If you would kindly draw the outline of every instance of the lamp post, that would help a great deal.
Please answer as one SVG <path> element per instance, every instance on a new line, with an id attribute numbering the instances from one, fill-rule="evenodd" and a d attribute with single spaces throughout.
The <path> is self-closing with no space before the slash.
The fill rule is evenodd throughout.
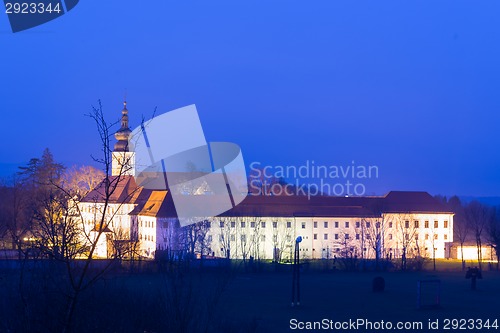
<path id="1" fill-rule="evenodd" d="M 302 236 L 298 236 L 295 241 L 294 260 L 292 266 L 292 275 L 293 273 L 292 282 L 292 301 L 291 306 L 300 305 L 300 258 L 299 245 L 302 240 Z M 296 302 L 295 300 L 296 297 Z"/>

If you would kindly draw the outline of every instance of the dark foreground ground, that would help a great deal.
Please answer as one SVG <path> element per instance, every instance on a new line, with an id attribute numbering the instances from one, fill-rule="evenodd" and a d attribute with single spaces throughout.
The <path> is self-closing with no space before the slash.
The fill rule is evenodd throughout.
<path id="1" fill-rule="evenodd" d="M 482 280 L 478 280 L 477 290 L 472 291 L 463 271 L 449 265 L 442 265 L 438 271 L 402 272 L 354 272 L 306 270 L 301 274 L 301 306 L 291 308 L 291 294 L 292 276 L 286 267 L 280 271 L 246 272 L 240 270 L 214 269 L 165 270 L 161 272 L 130 273 L 115 271 L 100 279 L 82 294 L 76 310 L 73 331 L 80 332 L 292 332 L 294 327 L 316 321 L 332 322 L 331 332 L 348 332 L 347 327 L 335 330 L 335 323 L 362 320 L 373 323 L 358 326 L 354 332 L 500 332 L 500 327 L 479 328 L 479 321 L 471 322 L 450 322 L 449 329 L 444 331 L 446 319 L 482 319 L 484 324 L 488 318 L 490 324 L 500 321 L 500 271 L 484 271 Z M 18 270 L 4 270 L 0 272 L 0 332 L 60 332 L 67 302 L 68 284 L 64 272 L 53 269 L 38 268 L 24 271 L 22 278 Z M 417 309 L 417 280 L 441 280 L 440 307 Z M 385 292 L 377 293 L 372 292 L 372 279 L 377 276 L 385 278 Z M 434 302 L 436 294 L 433 284 L 423 290 L 423 301 L 429 305 Z M 397 329 L 397 322 L 407 322 L 409 329 Z M 438 318 L 438 330 L 429 329 L 429 321 L 435 323 Z M 320 329 L 303 331 L 320 333 Z M 388 322 L 394 326 L 389 330 Z"/>

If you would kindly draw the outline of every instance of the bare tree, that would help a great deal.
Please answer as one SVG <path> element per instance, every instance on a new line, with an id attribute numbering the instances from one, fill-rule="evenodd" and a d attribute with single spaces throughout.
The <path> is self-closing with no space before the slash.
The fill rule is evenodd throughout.
<path id="1" fill-rule="evenodd" d="M 417 235 L 418 231 L 414 224 L 414 219 L 413 214 L 407 213 L 400 213 L 395 215 L 395 219 L 394 223 L 397 234 L 397 240 L 401 247 L 401 269 L 406 271 L 407 267 L 407 262 L 408 256 L 411 256 L 411 251 L 412 245 L 415 241 L 415 236 Z"/>
<path id="2" fill-rule="evenodd" d="M 293 226 L 294 224 L 291 219 L 283 218 L 276 217 L 271 219 L 272 229 L 273 258 L 273 261 L 277 262 L 281 262 L 288 253 L 288 259 L 291 260 L 292 258 L 292 250 L 294 243 L 294 230 Z"/>
<path id="3" fill-rule="evenodd" d="M 497 261 L 496 266 L 497 270 L 499 269 L 500 255 L 500 215 L 497 209 L 495 212 L 494 218 L 491 218 L 490 223 L 488 227 L 488 240 L 490 245 L 495 251 Z"/>
<path id="4" fill-rule="evenodd" d="M 469 225 L 471 226 L 474 236 L 476 242 L 477 250 L 477 256 L 479 268 L 481 269 L 482 263 L 482 249 L 484 233 L 491 220 L 493 216 L 491 208 L 484 205 L 477 201 L 471 201 L 465 208 L 465 216 Z"/>
<path id="5" fill-rule="evenodd" d="M 455 214 L 453 219 L 454 235 L 458 240 L 460 244 L 460 249 L 462 261 L 462 270 L 465 270 L 464 249 L 464 245 L 471 231 L 471 229 L 467 222 L 464 208 L 459 198 L 453 195 L 448 202 L 448 204 L 451 208 Z"/>

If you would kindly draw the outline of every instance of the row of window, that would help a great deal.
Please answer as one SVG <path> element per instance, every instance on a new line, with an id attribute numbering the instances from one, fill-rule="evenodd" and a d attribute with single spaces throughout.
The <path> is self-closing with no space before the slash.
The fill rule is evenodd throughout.
<path id="1" fill-rule="evenodd" d="M 152 241 L 154 241 L 154 236 L 152 235 L 144 235 L 144 238 L 142 234 L 139 234 L 139 240 Z"/>
<path id="2" fill-rule="evenodd" d="M 247 235 L 245 234 L 241 234 L 239 238 L 241 242 L 246 242 L 247 240 Z M 266 235 L 258 235 L 260 242 L 265 242 L 266 240 Z M 234 242 L 236 240 L 236 236 L 235 234 L 231 234 L 230 236 L 229 234 L 229 239 Z M 225 238 L 225 236 L 221 234 L 220 236 L 219 234 L 219 240 L 220 242 L 224 242 Z M 285 236 L 287 242 L 291 242 L 292 238 L 290 234 Z M 277 242 L 278 240 L 278 235 L 273 235 L 273 242 Z M 209 237 L 208 241 L 211 242 L 212 240 L 211 236 L 207 236 Z"/>
<path id="3" fill-rule="evenodd" d="M 259 225 L 259 222 L 258 222 L 253 221 L 249 223 L 250 228 L 257 228 L 255 227 L 259 226 L 262 228 L 266 228 L 266 221 L 261 221 Z M 241 221 L 243 222 L 240 222 L 240 227 L 242 228 L 246 228 L 248 224 L 245 221 Z M 235 228 L 236 226 L 236 222 L 232 220 L 229 224 L 231 228 Z M 225 222 L 220 220 L 219 224 L 220 228 L 224 228 L 225 226 Z M 274 221 L 273 223 L 272 221 L 272 227 L 276 229 L 278 226 L 278 222 Z M 292 227 L 292 223 L 290 222 L 286 222 L 286 226 L 287 228 L 291 228 Z M 208 222 L 208 227 L 210 227 L 210 222 Z"/>
<path id="4" fill-rule="evenodd" d="M 143 224 L 144 226 L 145 227 L 154 228 L 154 221 L 144 221 L 144 224 L 143 223 L 142 219 L 140 222 L 140 227 L 143 227 Z"/>
<path id="5" fill-rule="evenodd" d="M 323 236 L 323 240 L 328 240 L 329 235 L 326 232 Z M 356 240 L 360 240 L 361 239 L 361 235 L 360 234 L 356 234 L 355 236 Z M 337 240 L 340 238 L 340 234 L 334 234 L 334 239 Z M 439 235 L 434 233 L 434 237 L 433 235 L 434 240 L 438 240 L 439 239 Z M 350 239 L 350 235 L 348 234 L 344 234 L 344 239 Z M 430 238 L 429 234 L 425 234 L 425 237 L 424 235 L 425 240 L 429 240 Z M 371 235 L 366 233 L 365 237 L 369 240 L 371 239 Z M 392 234 L 388 234 L 388 239 L 390 240 L 394 239 Z M 318 234 L 313 234 L 313 239 L 316 240 L 318 239 Z M 448 240 L 448 235 L 446 234 L 442 236 L 444 236 L 444 240 Z M 415 235 L 414 237 L 415 241 L 419 239 L 418 235 Z M 407 237 L 408 239 L 408 235 L 404 235 Z"/>
<path id="6" fill-rule="evenodd" d="M 420 220 L 414 220 L 413 225 L 414 228 L 420 228 Z M 364 222 L 364 228 L 371 228 L 371 222 Z M 410 221 L 406 220 L 404 223 L 405 228 L 410 228 Z M 435 220 L 433 224 L 434 228 L 439 228 L 439 221 Z M 430 222 L 426 220 L 424 223 L 424 228 L 429 228 Z M 334 222 L 334 228 L 339 228 L 340 224 L 337 220 Z M 355 224 L 355 228 L 361 228 L 361 222 L 357 221 Z M 344 228 L 349 228 L 351 223 L 347 221 L 344 224 Z M 443 228 L 448 228 L 448 221 L 443 221 Z M 330 222 L 326 221 L 323 224 L 324 228 L 328 228 Z M 375 225 L 376 229 L 381 227 L 381 222 L 376 222 Z M 393 222 L 388 222 L 387 224 L 388 228 L 393 228 Z M 314 220 L 313 224 L 314 228 L 318 228 L 318 222 Z M 306 229 L 306 222 L 302 222 L 302 229 Z"/>

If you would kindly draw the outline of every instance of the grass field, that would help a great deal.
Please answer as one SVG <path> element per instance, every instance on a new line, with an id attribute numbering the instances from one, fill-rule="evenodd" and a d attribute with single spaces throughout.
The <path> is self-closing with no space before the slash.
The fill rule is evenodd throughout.
<path id="1" fill-rule="evenodd" d="M 242 322 L 255 322 L 258 332 L 290 332 L 290 319 L 295 318 L 301 321 L 319 321 L 325 318 L 340 321 L 363 319 L 375 321 L 422 321 L 426 326 L 429 319 L 450 319 L 487 318 L 500 320 L 500 272 L 484 272 L 484 279 L 478 281 L 477 290 L 471 291 L 470 280 L 466 280 L 463 271 L 440 271 L 432 272 L 349 273 L 343 272 L 328 273 L 308 272 L 301 275 L 301 306 L 291 308 L 291 274 L 273 274 L 238 276 L 229 287 L 221 303 L 229 317 L 240 318 Z M 439 308 L 417 309 L 417 280 L 422 279 L 437 279 L 441 280 L 441 303 Z M 372 288 L 372 279 L 376 276 L 382 276 L 387 284 L 383 293 L 373 293 Z"/>
<path id="2" fill-rule="evenodd" d="M 354 332 L 484 332 L 494 332 L 500 329 L 457 329 L 443 330 L 444 319 L 487 319 L 500 321 L 500 271 L 485 269 L 474 292 L 458 261 L 438 261 L 436 271 L 432 270 L 432 263 L 426 265 L 426 270 L 407 272 L 396 271 L 384 272 L 346 272 L 338 270 L 323 271 L 321 262 L 306 266 L 301 274 L 301 306 L 291 307 L 291 295 L 292 277 L 290 265 L 284 265 L 276 272 L 272 265 L 267 265 L 257 273 L 242 269 L 207 268 L 202 270 L 195 269 L 128 273 L 124 271 L 112 271 L 85 292 L 80 299 L 75 324 L 74 332 L 221 332 L 249 333 L 256 332 L 292 332 L 290 322 L 293 318 L 299 322 L 314 322 L 326 319 L 335 322 L 364 319 L 373 323 L 390 322 L 394 325 L 398 322 L 415 322 L 424 325 L 407 330 L 360 328 Z M 18 270 L 11 269 L 0 272 L 0 332 L 58 332 L 65 307 L 64 291 L 67 286 L 66 278 L 55 270 L 43 268 L 25 272 L 21 284 Z M 417 280 L 441 280 L 440 307 L 417 309 Z M 379 294 L 372 291 L 372 281 L 377 275 L 385 279 L 385 290 Z M 428 322 L 440 319 L 439 330 L 428 330 Z M 431 301 L 435 296 L 435 292 L 424 293 Z M 349 330 L 330 330 L 344 333 Z"/>

